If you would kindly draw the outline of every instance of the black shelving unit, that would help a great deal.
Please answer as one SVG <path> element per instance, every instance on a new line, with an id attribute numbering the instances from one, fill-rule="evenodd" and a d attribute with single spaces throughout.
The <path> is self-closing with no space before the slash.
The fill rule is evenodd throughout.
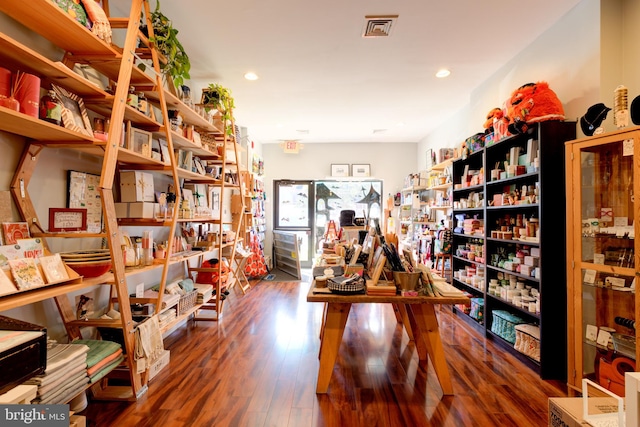
<path id="1" fill-rule="evenodd" d="M 455 286 L 485 300 L 484 329 L 486 336 L 493 339 L 537 371 L 543 379 L 566 380 L 566 363 L 559 362 L 566 359 L 566 330 L 565 227 L 564 143 L 575 138 L 576 122 L 544 122 L 532 125 L 526 134 L 511 136 L 455 162 L 453 166 L 454 191 L 454 228 L 457 221 L 456 215 L 463 215 L 467 218 L 476 218 L 484 220 L 484 235 L 470 235 L 459 232 L 453 233 L 453 272 L 471 264 L 477 268 L 484 267 L 484 289 L 478 289 L 456 279 L 452 280 Z M 540 363 L 531 359 L 515 350 L 513 345 L 491 332 L 493 310 L 505 310 L 540 328 Z M 488 292 L 489 280 L 512 275 L 518 281 L 538 291 L 540 295 L 540 311 L 533 314 L 526 306 L 520 307 L 509 301 Z M 503 162 L 514 147 L 519 147 L 519 156 L 526 152 L 531 140 L 537 141 L 538 155 L 537 167 L 520 168 L 519 174 L 503 175 L 493 179 L 491 171 L 498 162 Z M 496 255 L 532 249 L 539 253 L 538 273 L 534 276 L 523 274 L 504 268 L 496 262 Z M 537 236 L 512 235 L 508 238 L 496 233 L 504 231 L 501 227 L 512 218 L 524 220 L 537 219 L 539 228 Z M 500 195 L 522 188 L 536 190 L 537 198 L 523 203 L 494 206 L 494 199 L 500 202 Z M 456 255 L 456 249 L 477 238 L 484 243 L 483 252 L 480 262 Z M 482 169 L 484 182 L 480 185 L 466 186 L 461 181 L 465 168 L 472 170 Z M 458 202 L 472 193 L 480 193 L 484 203 L 480 206 L 467 207 Z"/>

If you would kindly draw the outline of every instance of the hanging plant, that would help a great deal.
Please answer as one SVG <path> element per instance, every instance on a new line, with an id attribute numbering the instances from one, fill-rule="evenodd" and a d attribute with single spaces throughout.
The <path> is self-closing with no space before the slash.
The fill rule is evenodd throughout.
<path id="1" fill-rule="evenodd" d="M 222 120 L 226 127 L 226 131 L 229 135 L 233 134 L 233 130 L 230 125 L 231 115 L 232 111 L 235 106 L 234 99 L 231 95 L 231 91 L 220 84 L 216 83 L 211 83 L 203 90 L 202 97 L 202 103 L 206 111 L 208 112 L 214 109 L 220 111 Z"/>
<path id="2" fill-rule="evenodd" d="M 155 10 L 150 15 L 154 36 L 149 38 L 150 42 L 154 43 L 159 52 L 165 57 L 166 62 L 161 61 L 160 66 L 163 73 L 171 77 L 175 86 L 179 87 L 184 84 L 185 79 L 190 79 L 190 60 L 178 38 L 177 39 L 178 30 L 173 27 L 170 19 L 160 12 L 160 2 L 157 1 Z M 148 35 L 148 31 L 145 24 L 140 28 L 144 34 Z"/>

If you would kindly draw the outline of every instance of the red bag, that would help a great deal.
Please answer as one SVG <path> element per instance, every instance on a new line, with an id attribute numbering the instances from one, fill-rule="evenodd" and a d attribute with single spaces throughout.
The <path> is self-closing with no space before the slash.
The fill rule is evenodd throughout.
<path id="1" fill-rule="evenodd" d="M 252 237 L 250 246 L 251 252 L 252 252 L 247 261 L 245 268 L 245 275 L 250 278 L 253 278 L 265 276 L 268 272 L 268 269 L 265 260 L 263 251 L 258 240 L 258 236 L 254 234 Z"/>
<path id="2" fill-rule="evenodd" d="M 611 362 L 601 356 L 599 361 L 598 372 L 598 383 L 603 387 L 621 397 L 625 397 L 625 373 L 635 371 L 635 363 L 632 359 L 625 357 L 620 357 L 616 358 Z"/>
<path id="3" fill-rule="evenodd" d="M 196 283 L 209 284 L 216 286 L 219 278 L 218 273 L 218 259 L 212 259 L 210 260 L 206 260 L 202 262 L 201 268 L 210 268 L 216 270 L 212 272 L 198 272 L 196 280 Z M 222 279 L 220 285 L 223 286 L 225 285 L 228 279 L 230 269 L 227 261 L 224 258 L 221 267 L 220 266 Z"/>

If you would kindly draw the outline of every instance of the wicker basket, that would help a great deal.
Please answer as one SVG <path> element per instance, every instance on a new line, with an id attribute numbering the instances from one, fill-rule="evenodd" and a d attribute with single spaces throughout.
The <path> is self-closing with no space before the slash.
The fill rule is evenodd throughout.
<path id="1" fill-rule="evenodd" d="M 177 312 L 178 316 L 185 314 L 187 311 L 195 306 L 197 298 L 197 291 L 196 289 L 180 297 L 178 304 Z"/>

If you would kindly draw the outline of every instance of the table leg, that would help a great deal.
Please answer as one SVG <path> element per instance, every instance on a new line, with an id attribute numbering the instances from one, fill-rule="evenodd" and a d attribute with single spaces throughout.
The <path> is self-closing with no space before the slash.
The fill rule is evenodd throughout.
<path id="1" fill-rule="evenodd" d="M 326 393 L 328 389 L 329 384 L 341 342 L 348 315 L 351 307 L 351 303 L 327 303 L 326 315 L 321 334 L 319 370 L 318 375 L 316 393 Z"/>
<path id="2" fill-rule="evenodd" d="M 406 306 L 403 304 L 398 304 L 394 303 L 393 305 L 396 316 L 398 320 L 405 328 L 410 341 L 414 341 L 414 336 L 410 321 L 409 320 Z"/>
<path id="3" fill-rule="evenodd" d="M 439 333 L 438 323 L 433 304 L 412 304 L 406 306 L 408 316 L 414 332 L 416 346 L 421 363 L 426 370 L 427 357 L 431 360 L 444 395 L 453 395 L 453 389 L 443 348 Z"/>

